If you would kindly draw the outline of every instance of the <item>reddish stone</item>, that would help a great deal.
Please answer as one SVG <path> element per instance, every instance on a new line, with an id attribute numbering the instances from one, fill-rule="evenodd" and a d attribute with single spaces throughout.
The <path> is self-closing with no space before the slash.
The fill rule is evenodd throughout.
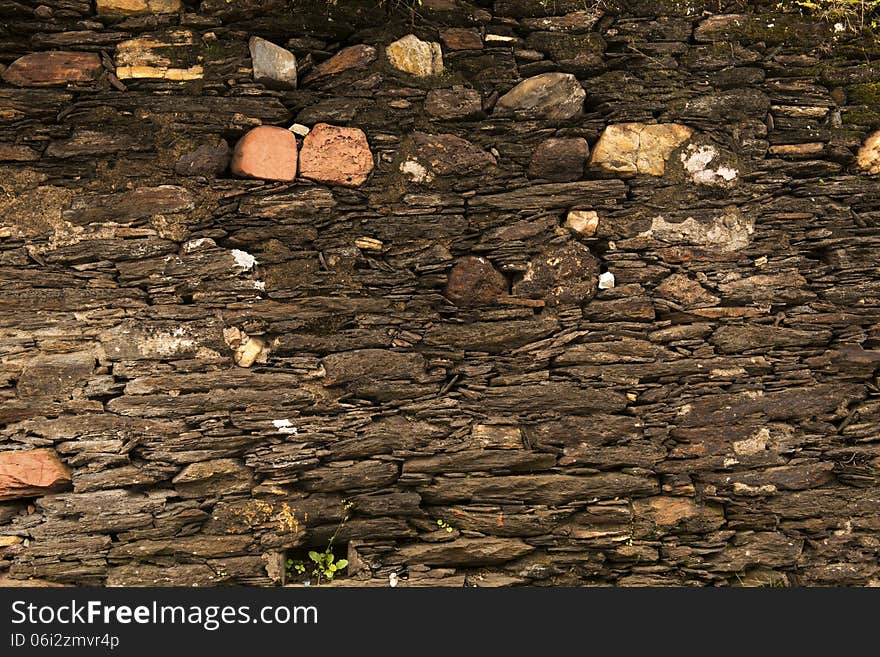
<path id="1" fill-rule="evenodd" d="M 318 78 L 340 73 L 347 70 L 363 70 L 376 60 L 377 52 L 375 48 L 364 44 L 360 44 L 343 49 L 327 60 L 316 66 L 302 80 L 303 85 Z"/>
<path id="2" fill-rule="evenodd" d="M 482 39 L 480 35 L 476 30 L 461 28 L 450 28 L 440 32 L 440 37 L 444 44 L 448 50 L 477 50 L 482 49 L 483 45 Z"/>
<path id="3" fill-rule="evenodd" d="M 71 477 L 69 470 L 60 460 L 53 449 L 37 449 L 35 450 L 9 451 L 0 452 L 0 501 L 30 497 L 56 492 L 69 488 Z"/>
<path id="4" fill-rule="evenodd" d="M 261 126 L 251 130 L 242 137 L 235 146 L 231 166 L 231 172 L 237 176 L 280 181 L 293 181 L 297 173 L 297 158 L 298 150 L 295 136 L 290 131 L 283 128 L 271 126 Z"/>
<path id="5" fill-rule="evenodd" d="M 78 52 L 53 51 L 32 53 L 16 59 L 3 73 L 3 80 L 18 86 L 48 86 L 69 83 L 85 83 L 97 80 L 103 69 L 98 54 Z"/>
<path id="6" fill-rule="evenodd" d="M 531 160 L 528 175 L 533 178 L 539 178 L 559 182 L 567 182 L 579 180 L 583 175 L 589 156 L 589 146 L 584 138 L 550 138 L 538 145 Z"/>
<path id="7" fill-rule="evenodd" d="M 374 165 L 374 159 L 365 135 L 360 129 L 334 126 L 323 123 L 315 125 L 305 138 L 300 156 L 300 173 L 303 177 L 332 185 L 349 186 L 359 186 L 365 182 Z"/>
<path id="8" fill-rule="evenodd" d="M 444 295 L 457 306 L 470 307 L 493 304 L 498 297 L 507 293 L 507 282 L 505 278 L 485 257 L 466 256 L 458 259 L 448 277 Z"/>

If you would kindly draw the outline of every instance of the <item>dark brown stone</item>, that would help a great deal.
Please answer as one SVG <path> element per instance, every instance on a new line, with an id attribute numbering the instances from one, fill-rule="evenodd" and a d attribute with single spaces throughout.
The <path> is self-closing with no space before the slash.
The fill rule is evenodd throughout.
<path id="1" fill-rule="evenodd" d="M 230 149 L 228 143 L 220 137 L 213 137 L 206 140 L 180 155 L 174 163 L 174 171 L 180 175 L 191 176 L 215 176 L 221 174 L 226 168 L 230 159 Z"/>
<path id="2" fill-rule="evenodd" d="M 551 306 L 577 305 L 589 300 L 595 295 L 598 288 L 599 262 L 587 247 L 576 243 L 565 246 L 548 248 L 530 262 L 522 278 L 513 284 L 513 293 L 517 296 L 541 299 Z"/>
<path id="3" fill-rule="evenodd" d="M 377 59 L 377 52 L 374 47 L 362 44 L 345 48 L 323 62 L 317 65 L 306 75 L 302 79 L 302 85 L 318 79 L 351 70 L 364 70 Z"/>
<path id="4" fill-rule="evenodd" d="M 425 102 L 425 110 L 429 116 L 443 120 L 459 120 L 478 117 L 482 112 L 481 96 L 477 90 L 460 87 L 454 87 L 450 89 L 433 89 L 428 92 Z"/>
<path id="5" fill-rule="evenodd" d="M 583 175 L 589 156 L 589 146 L 584 138 L 551 138 L 539 144 L 532 156 L 528 171 L 528 175 L 533 178 L 539 178 L 557 182 L 568 182 L 579 180 Z"/>
<path id="6" fill-rule="evenodd" d="M 8 66 L 3 73 L 3 79 L 12 84 L 19 86 L 47 86 L 71 83 L 82 83 L 95 82 L 103 69 L 99 56 L 92 53 L 57 51 L 31 53 L 21 57 Z"/>
<path id="7" fill-rule="evenodd" d="M 475 30 L 463 28 L 450 28 L 440 31 L 440 38 L 447 49 L 452 51 L 461 50 L 478 50 L 483 48 L 482 39 L 479 32 Z"/>
<path id="8" fill-rule="evenodd" d="M 495 302 L 497 298 L 507 292 L 507 282 L 504 276 L 494 268 L 492 264 L 483 257 L 467 256 L 458 259 L 449 274 L 444 294 L 451 301 L 457 305 L 466 307 L 473 306 L 489 305 Z"/>

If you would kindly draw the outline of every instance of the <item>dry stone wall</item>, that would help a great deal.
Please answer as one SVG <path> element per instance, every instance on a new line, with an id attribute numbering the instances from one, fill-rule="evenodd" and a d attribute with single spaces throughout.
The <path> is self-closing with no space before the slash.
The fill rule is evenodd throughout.
<path id="1" fill-rule="evenodd" d="M 728 585 L 862 585 L 879 583 L 880 407 L 877 372 L 880 361 L 880 136 L 880 44 L 775 3 L 541 0 L 426 0 L 414 9 L 364 0 L 21 0 L 0 6 L 0 579 L 81 585 L 280 585 L 286 556 L 325 546 L 347 513 L 334 548 L 350 562 L 338 585 Z"/>

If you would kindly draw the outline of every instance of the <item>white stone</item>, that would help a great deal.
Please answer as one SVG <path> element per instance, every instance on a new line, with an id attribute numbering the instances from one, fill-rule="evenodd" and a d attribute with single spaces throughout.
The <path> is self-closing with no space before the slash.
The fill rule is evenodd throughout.
<path id="1" fill-rule="evenodd" d="M 722 186 L 730 186 L 736 182 L 738 175 L 738 171 L 725 165 L 721 165 L 713 169 L 708 165 L 718 157 L 718 151 L 711 146 L 705 145 L 697 146 L 690 144 L 686 151 L 680 154 L 680 158 L 685 170 L 690 176 L 693 181 L 700 184 Z"/>
<path id="2" fill-rule="evenodd" d="M 235 261 L 235 266 L 242 272 L 247 271 L 253 268 L 257 262 L 254 256 L 244 251 L 236 249 L 232 249 L 231 253 Z"/>
<path id="3" fill-rule="evenodd" d="M 278 419 L 272 421 L 273 425 L 276 429 L 278 433 L 296 435 L 298 434 L 298 428 L 294 427 L 291 422 L 287 419 Z"/>
<path id="4" fill-rule="evenodd" d="M 309 134 L 310 128 L 304 125 L 298 123 L 294 123 L 289 129 L 290 131 L 299 136 L 303 137 Z"/>
<path id="5" fill-rule="evenodd" d="M 599 277 L 598 289 L 610 289 L 615 287 L 615 278 L 612 272 L 604 272 Z"/>
<path id="6" fill-rule="evenodd" d="M 422 183 L 432 181 L 434 176 L 427 168 L 417 161 L 412 159 L 406 159 L 399 167 L 400 171 L 412 182 Z"/>

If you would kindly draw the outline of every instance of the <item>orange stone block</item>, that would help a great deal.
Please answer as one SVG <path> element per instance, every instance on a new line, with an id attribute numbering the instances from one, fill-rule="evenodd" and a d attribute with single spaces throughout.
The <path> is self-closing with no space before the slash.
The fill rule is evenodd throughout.
<path id="1" fill-rule="evenodd" d="M 242 177 L 281 181 L 292 181 L 296 178 L 298 149 L 295 136 L 288 129 L 272 126 L 260 126 L 249 131 L 239 140 L 235 147 L 231 165 L 232 174 Z"/>
<path id="2" fill-rule="evenodd" d="M 47 449 L 8 451 L 0 452 L 0 501 L 38 496 L 67 489 L 72 481 L 69 470 L 60 460 L 54 450 Z"/>
<path id="3" fill-rule="evenodd" d="M 374 166 L 374 159 L 365 135 L 360 129 L 334 126 L 319 122 L 305 138 L 300 156 L 300 173 L 303 177 L 327 184 L 354 187 L 364 183 Z"/>

